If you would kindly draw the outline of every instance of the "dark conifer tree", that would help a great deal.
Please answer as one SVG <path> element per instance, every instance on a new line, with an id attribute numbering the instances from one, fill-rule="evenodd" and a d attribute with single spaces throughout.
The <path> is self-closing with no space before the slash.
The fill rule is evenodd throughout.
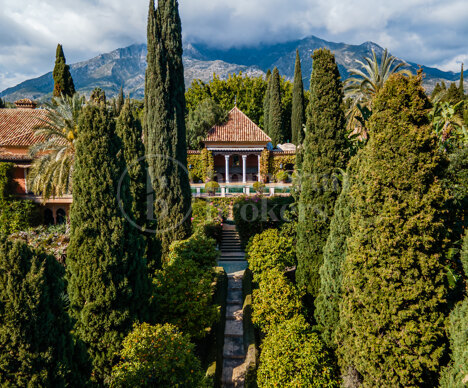
<path id="1" fill-rule="evenodd" d="M 148 214 L 149 210 L 153 209 L 152 204 L 148 203 L 147 192 L 147 185 L 148 180 L 144 146 L 142 139 L 142 127 L 140 121 L 131 106 L 130 100 L 127 100 L 122 107 L 120 115 L 117 120 L 116 131 L 122 143 L 122 149 L 129 180 L 129 190 L 131 199 L 130 206 L 131 208 L 128 215 L 133 226 L 139 230 L 144 237 L 146 244 L 146 258 L 149 276 L 152 276 L 156 269 L 160 268 L 161 264 L 161 252 L 159 240 L 155 237 L 156 223 L 153 214 Z"/>
<path id="2" fill-rule="evenodd" d="M 271 81 L 269 95 L 269 116 L 268 118 L 269 122 L 268 135 L 271 137 L 273 145 L 275 146 L 284 142 L 285 141 L 283 123 L 283 116 L 281 98 L 281 92 L 280 75 L 278 69 L 275 67 L 271 76 Z"/>
<path id="3" fill-rule="evenodd" d="M 35 387 L 81 387 L 85 385 L 90 373 L 84 353 L 79 354 L 82 348 L 76 345 L 71 335 L 72 323 L 66 312 L 67 305 L 65 297 L 66 287 L 64 278 L 65 270 L 54 257 L 31 248 L 21 242 L 12 242 L 0 236 L 0 386 Z"/>
<path id="4" fill-rule="evenodd" d="M 266 79 L 267 85 L 263 102 L 263 112 L 264 110 L 263 120 L 264 126 L 263 124 L 263 129 L 265 133 L 269 135 L 269 129 L 270 121 L 269 123 L 270 107 L 270 94 L 272 79 L 271 75 L 271 71 L 269 69 L 270 74 L 267 73 L 267 75 Z"/>
<path id="5" fill-rule="evenodd" d="M 148 23 L 148 50 L 145 89 L 145 108 L 144 137 L 150 175 L 154 192 L 158 237 L 162 244 L 163 254 L 167 253 L 169 246 L 173 241 L 187 238 L 190 233 L 191 194 L 188 173 L 186 169 L 187 161 L 187 151 L 185 117 L 185 97 L 184 74 L 182 59 L 182 34 L 177 0 L 159 0 L 157 10 L 154 9 L 154 0 L 150 0 Z"/>
<path id="6" fill-rule="evenodd" d="M 116 135 L 114 120 L 101 101 L 99 105 L 86 106 L 79 121 L 79 137 L 76 144 L 73 197 L 70 217 L 71 221 L 70 243 L 67 253 L 67 269 L 69 273 L 69 283 L 68 287 L 71 313 L 76 320 L 76 332 L 80 339 L 86 344 L 93 363 L 93 378 L 100 384 L 110 375 L 111 368 L 117 360 L 122 341 L 131 329 L 134 323 L 148 318 L 148 306 L 150 287 L 144 256 L 144 243 L 137 229 L 129 223 L 123 212 L 130 213 L 132 203 L 129 191 L 128 175 L 124 174 L 125 167 L 119 139 Z"/>
<path id="7" fill-rule="evenodd" d="M 55 66 L 53 72 L 54 85 L 53 96 L 58 97 L 62 95 L 67 96 L 72 96 L 75 92 L 75 88 L 73 80 L 70 71 L 69 67 L 66 63 L 66 61 L 63 50 L 61 44 L 58 44 L 56 51 L 56 57 Z"/>
<path id="8" fill-rule="evenodd" d="M 444 264 L 445 216 L 443 206 L 447 196 L 440 182 L 446 163 L 427 117 L 427 110 L 431 106 L 421 84 L 422 76 L 408 78 L 402 75 L 393 75 L 373 100 L 373 114 L 369 122 L 370 138 L 360 157 L 360 161 L 350 189 L 352 204 L 350 219 L 351 236 L 347 239 L 347 254 L 343 265 L 342 282 L 343 295 L 340 305 L 340 324 L 337 335 L 339 345 L 337 349 L 342 370 L 354 367 L 361 376 L 363 387 L 437 387 L 440 364 L 446 348 L 444 337 L 444 314 L 446 293 Z"/>
<path id="9" fill-rule="evenodd" d="M 123 87 L 121 87 L 118 95 L 116 101 L 116 114 L 117 116 L 120 115 L 122 109 L 125 102 L 125 99 L 123 91 Z"/>
<path id="10" fill-rule="evenodd" d="M 443 90 L 440 84 L 437 82 L 431 94 L 431 98 L 434 99 L 437 95 L 443 91 Z"/>
<path id="11" fill-rule="evenodd" d="M 314 315 L 317 322 L 321 329 L 323 341 L 331 348 L 336 348 L 335 332 L 339 324 L 339 304 L 342 294 L 342 265 L 346 257 L 347 239 L 351 233 L 349 224 L 349 220 L 351 209 L 351 199 L 349 195 L 350 182 L 355 171 L 358 160 L 356 155 L 350 162 L 347 170 L 343 177 L 343 188 L 335 204 L 334 213 L 330 225 L 330 232 L 323 250 L 323 264 L 320 269 L 320 289 L 319 294 L 315 301 L 315 307 Z"/>
<path id="12" fill-rule="evenodd" d="M 296 145 L 302 144 L 304 137 L 303 125 L 305 124 L 305 117 L 304 94 L 303 82 L 302 78 L 301 63 L 298 49 L 296 50 L 296 54 L 295 71 L 293 88 L 292 107 L 291 125 L 292 139 L 292 143 Z"/>
<path id="13" fill-rule="evenodd" d="M 464 65 L 462 62 L 461 69 L 459 85 L 460 95 L 463 96 L 464 96 Z"/>
<path id="14" fill-rule="evenodd" d="M 467 286 L 465 290 L 464 299 L 458 303 L 450 314 L 448 327 L 451 352 L 451 361 L 448 367 L 443 370 L 440 387 L 443 388 L 465 388 L 468 375 L 467 367 L 468 363 L 468 350 L 467 346 L 468 340 L 468 229 L 464 237 L 461 255 L 461 260 L 464 271 L 464 281 Z"/>
<path id="15" fill-rule="evenodd" d="M 328 49 L 319 49 L 313 53 L 313 67 L 310 90 L 311 96 L 309 105 L 307 109 L 307 130 L 303 153 L 301 187 L 299 204 L 298 239 L 297 251 L 298 261 L 297 278 L 300 285 L 306 287 L 309 294 L 315 298 L 318 293 L 320 285 L 319 270 L 323 262 L 323 250 L 329 231 L 329 225 L 333 212 L 336 199 L 340 192 L 340 186 L 334 174 L 340 169 L 345 169 L 348 158 L 344 113 L 342 109 L 343 101 L 343 92 L 338 69 L 334 56 Z"/>

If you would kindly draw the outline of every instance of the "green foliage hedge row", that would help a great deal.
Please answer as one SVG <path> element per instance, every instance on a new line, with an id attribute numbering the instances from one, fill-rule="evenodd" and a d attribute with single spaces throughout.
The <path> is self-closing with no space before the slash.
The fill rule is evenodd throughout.
<path id="1" fill-rule="evenodd" d="M 339 381 L 331 357 L 319 337 L 306 322 L 302 315 L 296 315 L 273 326 L 263 342 L 261 350 L 257 381 L 259 388 L 267 388 L 275 386 L 284 387 L 339 387 Z"/>
<path id="2" fill-rule="evenodd" d="M 263 232 L 254 236 L 250 239 L 246 249 L 246 259 L 249 263 L 249 267 L 253 273 L 255 278 L 260 275 L 265 271 L 275 268 L 283 270 L 287 267 L 296 265 L 295 245 L 295 241 L 292 237 L 283 235 L 278 229 L 268 229 Z"/>
<path id="3" fill-rule="evenodd" d="M 234 220 L 242 242 L 245 246 L 250 238 L 255 235 L 262 232 L 267 229 L 273 228 L 277 228 L 289 221 L 287 215 L 294 201 L 293 197 L 277 197 L 267 198 L 255 196 L 251 197 L 242 196 L 235 200 L 233 209 Z"/>

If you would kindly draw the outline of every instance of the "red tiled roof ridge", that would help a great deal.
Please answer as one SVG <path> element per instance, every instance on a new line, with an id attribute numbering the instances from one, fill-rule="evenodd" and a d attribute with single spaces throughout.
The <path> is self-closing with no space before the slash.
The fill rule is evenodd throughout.
<path id="1" fill-rule="evenodd" d="M 35 128 L 43 123 L 47 118 L 47 110 L 43 109 L 28 109 L 19 108 L 15 109 L 0 109 L 0 146 L 11 146 L 28 147 L 44 140 L 43 136 L 36 136 Z"/>
<path id="2" fill-rule="evenodd" d="M 266 143 L 271 142 L 271 138 L 243 112 L 236 106 L 228 113 L 228 120 L 224 123 L 220 125 L 215 125 L 208 133 L 205 142 L 231 142 L 235 143 L 244 142 L 251 142 Z"/>

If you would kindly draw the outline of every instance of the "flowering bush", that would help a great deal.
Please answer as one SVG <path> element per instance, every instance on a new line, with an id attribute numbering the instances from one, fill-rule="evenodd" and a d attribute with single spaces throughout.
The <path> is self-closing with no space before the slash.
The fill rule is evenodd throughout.
<path id="1" fill-rule="evenodd" d="M 11 239 L 23 241 L 32 247 L 38 249 L 42 249 L 49 254 L 53 255 L 59 262 L 63 263 L 65 262 L 66 252 L 69 242 L 69 225 L 61 224 L 62 225 L 47 226 L 40 226 L 36 228 L 18 232 L 9 236 Z"/>
<path id="2" fill-rule="evenodd" d="M 301 296 L 298 290 L 286 279 L 281 271 L 276 268 L 263 272 L 259 279 L 259 288 L 253 291 L 253 305 L 252 322 L 265 333 L 269 332 L 270 328 L 275 326 L 286 320 L 290 319 L 302 312 Z"/>
<path id="3" fill-rule="evenodd" d="M 123 347 L 120 354 L 122 361 L 112 369 L 112 376 L 111 387 L 198 387 L 202 385 L 204 378 L 200 363 L 194 353 L 195 347 L 190 341 L 189 337 L 180 332 L 175 326 L 168 324 L 151 326 L 146 323 L 135 325 L 133 331 L 123 340 Z"/>
<path id="4" fill-rule="evenodd" d="M 286 267 L 296 265 L 295 242 L 293 238 L 284 236 L 276 229 L 269 229 L 252 237 L 249 242 L 246 249 L 246 258 L 249 263 L 249 267 L 252 271 L 255 278 L 263 272 L 263 271 L 275 268 L 282 270 Z"/>
<path id="5" fill-rule="evenodd" d="M 212 304 L 213 294 L 213 289 L 212 284 L 214 276 L 212 269 L 203 268 L 194 261 L 178 257 L 172 261 L 162 270 L 157 270 L 154 279 L 154 290 L 153 301 L 155 306 L 158 310 L 158 320 L 170 323 L 176 326 L 185 333 L 196 339 L 205 337 L 206 329 L 212 326 L 214 322 L 218 319 L 218 308 Z"/>
<path id="6" fill-rule="evenodd" d="M 313 332 L 302 315 L 298 315 L 273 327 L 266 337 L 262 345 L 257 376 L 258 388 L 269 387 L 339 387 L 337 376 L 337 371 L 324 345 L 317 334 Z"/>

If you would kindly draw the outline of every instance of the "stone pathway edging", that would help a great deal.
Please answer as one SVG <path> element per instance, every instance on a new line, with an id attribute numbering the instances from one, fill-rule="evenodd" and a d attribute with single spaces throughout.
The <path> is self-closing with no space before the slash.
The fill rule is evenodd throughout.
<path id="1" fill-rule="evenodd" d="M 222 379 L 222 386 L 228 388 L 237 388 L 244 387 L 244 383 L 246 367 L 245 362 L 245 354 L 243 334 L 243 305 L 242 282 L 245 268 L 247 268 L 247 263 L 245 259 L 245 254 L 241 246 L 239 237 L 234 225 L 228 223 L 223 225 L 223 237 L 221 245 L 221 256 L 217 265 L 224 267 L 228 275 L 228 286 L 226 316 L 226 322 L 224 338 Z"/>

